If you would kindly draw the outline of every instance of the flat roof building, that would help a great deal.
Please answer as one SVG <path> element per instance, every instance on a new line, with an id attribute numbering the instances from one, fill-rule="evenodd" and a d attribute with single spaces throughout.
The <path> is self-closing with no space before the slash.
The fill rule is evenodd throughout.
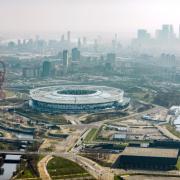
<path id="1" fill-rule="evenodd" d="M 120 155 L 116 161 L 113 166 L 116 168 L 131 169 L 139 169 L 158 170 L 166 170 L 175 169 L 175 166 L 177 162 L 179 151 L 179 149 L 172 149 L 152 148 L 132 147 L 126 147 L 122 154 Z"/>

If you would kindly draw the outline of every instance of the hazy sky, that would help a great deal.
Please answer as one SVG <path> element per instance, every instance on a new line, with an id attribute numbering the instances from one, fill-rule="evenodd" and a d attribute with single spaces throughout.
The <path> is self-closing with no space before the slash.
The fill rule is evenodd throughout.
<path id="1" fill-rule="evenodd" d="M 126 35 L 130 34 L 140 28 L 147 28 L 151 33 L 155 28 L 159 28 L 164 23 L 174 24 L 176 31 L 180 22 L 180 0 L 0 0 L 0 32 L 62 32 L 68 30 L 79 32 L 118 32 L 125 33 Z"/>

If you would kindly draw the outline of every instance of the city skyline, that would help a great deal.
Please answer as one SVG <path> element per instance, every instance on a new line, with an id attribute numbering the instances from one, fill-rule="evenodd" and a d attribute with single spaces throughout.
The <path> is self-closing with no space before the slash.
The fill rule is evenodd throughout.
<path id="1" fill-rule="evenodd" d="M 154 29 L 158 27 L 162 24 L 170 24 L 174 25 L 176 30 L 177 30 L 180 23 L 180 13 L 178 9 L 180 2 L 177 0 L 172 1 L 168 0 L 165 2 L 162 0 L 157 1 L 153 0 L 149 2 L 141 0 L 137 0 L 133 1 L 129 0 L 125 1 L 123 0 L 117 1 L 119 0 L 99 0 L 98 2 L 94 0 L 89 1 L 75 0 L 76 1 L 68 0 L 56 0 L 52 1 L 48 0 L 39 0 L 38 2 L 34 0 L 28 0 L 24 1 L 20 0 L 14 0 L 13 2 L 9 0 L 0 0 L 0 17 L 1 27 L 0 32 L 19 33 L 26 33 L 61 32 L 70 30 L 76 32 L 95 32 L 99 33 L 108 32 L 115 32 L 120 33 L 122 37 L 126 38 L 133 37 L 136 30 L 140 28 L 147 29 L 152 33 Z"/>

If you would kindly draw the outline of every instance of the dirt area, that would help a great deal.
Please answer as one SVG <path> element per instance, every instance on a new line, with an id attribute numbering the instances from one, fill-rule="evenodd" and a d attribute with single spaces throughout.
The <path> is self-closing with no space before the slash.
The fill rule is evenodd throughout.
<path id="1" fill-rule="evenodd" d="M 106 127 L 104 126 L 100 132 L 99 131 L 98 137 L 100 137 L 104 139 L 113 140 L 113 137 L 115 134 L 124 135 L 126 136 L 125 140 L 152 140 L 167 139 L 161 132 L 157 127 L 153 126 L 142 126 L 142 123 L 141 126 L 136 126 L 138 125 L 133 126 L 133 125 L 126 127 L 128 129 L 124 130 L 119 130 L 111 128 Z M 115 127 L 122 127 L 120 126 L 116 126 L 115 124 Z"/>
<path id="2" fill-rule="evenodd" d="M 49 139 L 45 139 L 42 145 L 40 146 L 39 151 L 52 151 L 52 149 L 55 149 L 56 144 L 60 141 L 63 141 L 58 139 L 58 141 L 57 143 L 57 140 Z"/>
<path id="3" fill-rule="evenodd" d="M 49 131 L 50 133 L 57 134 L 68 134 L 73 132 L 77 130 L 74 128 L 62 128 L 62 126 L 60 130 L 53 130 Z"/>
<path id="4" fill-rule="evenodd" d="M 180 177 L 170 177 L 156 176 L 141 175 L 136 175 L 134 176 L 128 176 L 123 178 L 126 180 L 170 180 L 168 179 L 173 180 L 179 180 L 180 178 Z"/>
<path id="5" fill-rule="evenodd" d="M 135 125 L 140 126 L 148 126 L 152 124 L 147 121 L 144 121 L 140 118 L 129 118 L 131 119 L 121 121 L 121 123 L 125 124 L 129 126 L 131 125 L 132 126 L 137 126 Z M 118 124 L 118 122 L 115 123 Z"/>

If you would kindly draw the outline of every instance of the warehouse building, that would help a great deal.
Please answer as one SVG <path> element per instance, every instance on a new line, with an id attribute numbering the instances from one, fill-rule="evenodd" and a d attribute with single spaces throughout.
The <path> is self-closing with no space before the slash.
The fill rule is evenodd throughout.
<path id="1" fill-rule="evenodd" d="M 138 169 L 157 170 L 168 170 L 175 169 L 175 168 L 178 158 L 179 149 L 170 149 L 150 148 L 130 147 L 126 147 L 122 154 L 119 156 L 113 166 L 114 168 L 133 169 Z"/>

